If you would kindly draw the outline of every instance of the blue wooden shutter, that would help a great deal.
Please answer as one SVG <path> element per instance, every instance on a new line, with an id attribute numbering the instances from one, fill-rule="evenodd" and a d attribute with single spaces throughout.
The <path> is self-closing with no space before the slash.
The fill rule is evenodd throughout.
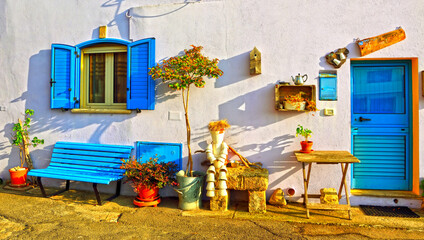
<path id="1" fill-rule="evenodd" d="M 409 188 L 408 173 L 409 169 L 408 162 L 408 153 L 406 149 L 408 139 L 406 133 L 390 134 L 381 135 L 353 135 L 353 154 L 362 162 L 353 164 L 352 172 L 353 174 L 352 183 L 352 187 L 360 189 L 372 189 L 395 190 L 405 190 Z"/>
<path id="2" fill-rule="evenodd" d="M 76 48 L 71 46 L 64 45 L 58 44 L 53 44 L 51 52 L 51 108 L 57 108 L 70 109 L 74 108 L 74 99 L 75 90 L 76 52 Z"/>
<path id="3" fill-rule="evenodd" d="M 128 59 L 127 66 L 128 64 L 127 81 L 127 109 L 154 110 L 155 100 L 155 83 L 148 73 L 150 68 L 155 66 L 155 38 L 150 38 L 137 41 L 128 45 L 128 54 L 127 52 Z"/>
<path id="4" fill-rule="evenodd" d="M 322 100 L 337 100 L 337 75 L 335 74 L 321 74 L 319 75 L 320 79 L 320 84 L 319 99 Z"/>
<path id="5" fill-rule="evenodd" d="M 136 156 L 139 161 L 141 157 L 141 162 L 147 162 L 151 158 L 158 158 L 158 162 L 173 162 L 178 165 L 178 169 L 181 170 L 182 168 L 182 143 L 174 143 L 152 142 L 144 142 L 139 141 L 136 145 L 137 149 L 136 150 Z"/>

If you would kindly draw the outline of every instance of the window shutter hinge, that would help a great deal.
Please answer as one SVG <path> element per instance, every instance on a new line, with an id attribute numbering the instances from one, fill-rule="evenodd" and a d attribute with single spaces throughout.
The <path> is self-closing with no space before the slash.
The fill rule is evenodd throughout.
<path id="1" fill-rule="evenodd" d="M 57 83 L 51 78 L 50 85 L 52 88 L 53 83 Z"/>
<path id="2" fill-rule="evenodd" d="M 70 91 L 72 91 L 72 88 L 67 89 Z"/>
<path id="3" fill-rule="evenodd" d="M 79 56 L 77 51 L 74 52 L 74 53 L 76 56 L 76 58 L 79 58 L 80 56 L 80 54 Z"/>
<path id="4" fill-rule="evenodd" d="M 79 103 L 79 101 L 75 96 L 74 99 L 75 104 Z"/>

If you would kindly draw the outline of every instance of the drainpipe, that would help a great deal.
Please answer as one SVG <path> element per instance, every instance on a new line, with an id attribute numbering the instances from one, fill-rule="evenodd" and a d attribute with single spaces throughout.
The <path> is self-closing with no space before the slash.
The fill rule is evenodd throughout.
<path id="1" fill-rule="evenodd" d="M 126 16 L 128 20 L 128 40 L 132 42 L 133 42 L 133 39 L 131 39 L 130 29 L 130 25 L 132 16 L 130 14 L 130 9 L 128 9 L 125 15 L 126 15 Z"/>

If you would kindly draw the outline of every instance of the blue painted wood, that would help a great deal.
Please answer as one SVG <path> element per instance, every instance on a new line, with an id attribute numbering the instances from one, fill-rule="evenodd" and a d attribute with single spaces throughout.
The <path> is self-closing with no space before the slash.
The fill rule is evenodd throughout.
<path id="1" fill-rule="evenodd" d="M 150 38 L 137 41 L 128 45 L 127 58 L 128 56 L 127 67 L 127 86 L 128 90 L 127 95 L 127 109 L 154 110 L 155 102 L 155 85 L 154 81 L 148 73 L 150 68 L 155 66 L 155 38 Z"/>
<path id="2" fill-rule="evenodd" d="M 400 190 L 411 190 L 412 185 L 410 147 L 410 135 L 409 131 L 410 119 L 410 73 L 411 69 L 410 61 L 393 61 L 371 62 L 352 61 L 351 71 L 352 111 L 352 153 L 362 162 L 353 164 L 352 169 L 352 188 L 361 189 Z M 360 121 L 360 119 L 371 119 L 371 121 Z"/>
<path id="3" fill-rule="evenodd" d="M 53 153 L 52 155 L 52 159 L 64 159 L 79 160 L 103 162 L 114 163 L 120 163 L 122 162 L 122 158 L 114 158 L 98 156 L 90 156 L 78 155 L 74 155 L 58 153 Z"/>
<path id="4" fill-rule="evenodd" d="M 321 100 L 325 100 L 336 101 L 337 99 L 337 75 L 335 74 L 321 73 L 319 76 L 320 83 L 319 87 L 320 87 L 319 95 L 319 99 Z"/>
<path id="5" fill-rule="evenodd" d="M 106 43 L 112 44 L 116 44 L 128 46 L 131 42 L 122 39 L 108 38 L 105 38 L 101 39 L 96 39 L 85 41 L 75 46 L 81 49 L 82 48 L 84 48 L 89 47 L 98 44 L 108 44 Z"/>
<path id="6" fill-rule="evenodd" d="M 127 156 L 127 154 L 123 153 L 103 152 L 96 152 L 95 150 L 91 151 L 80 150 L 72 149 L 61 149 L 55 148 L 53 151 L 53 153 L 60 153 L 77 155 L 92 156 L 99 156 L 111 158 L 126 158 Z"/>
<path id="7" fill-rule="evenodd" d="M 60 108 L 69 109 L 74 108 L 74 103 L 73 99 L 75 88 L 75 70 L 76 56 L 75 54 L 76 48 L 71 46 L 58 44 L 52 44 L 51 55 L 51 102 L 50 107 L 54 109 L 55 108 Z"/>
<path id="8" fill-rule="evenodd" d="M 173 162 L 178 165 L 178 169 L 181 170 L 182 168 L 182 143 L 174 143 L 154 142 L 150 142 L 138 141 L 136 144 L 136 150 L 137 154 L 136 155 L 137 159 L 139 159 L 143 162 L 147 161 L 151 158 L 157 158 L 161 162 Z"/>
<path id="9" fill-rule="evenodd" d="M 133 147 L 131 146 L 96 144 L 91 144 L 68 142 L 59 142 L 55 144 L 50 165 L 44 169 L 33 169 L 28 172 L 29 176 L 43 177 L 86 182 L 108 184 L 112 181 L 115 181 L 123 178 L 123 174 L 125 170 L 120 169 L 122 158 L 127 159 L 129 158 Z"/>

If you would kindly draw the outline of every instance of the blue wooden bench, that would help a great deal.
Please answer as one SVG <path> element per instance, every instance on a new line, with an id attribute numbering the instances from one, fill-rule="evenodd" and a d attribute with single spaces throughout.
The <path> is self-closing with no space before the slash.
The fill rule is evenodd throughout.
<path id="1" fill-rule="evenodd" d="M 121 180 L 125 171 L 120 168 L 123 159 L 129 159 L 133 146 L 112 145 L 66 142 L 57 142 L 54 147 L 51 161 L 48 167 L 44 169 L 33 169 L 28 172 L 28 176 L 36 176 L 43 196 L 47 196 L 41 181 L 41 177 L 48 178 L 61 179 L 66 180 L 66 185 L 65 189 L 59 191 L 49 196 L 53 196 L 69 190 L 70 181 L 77 181 L 93 183 L 93 188 L 98 204 L 101 205 L 101 201 L 99 193 L 97 189 L 97 184 L 108 184 L 113 181 L 117 181 L 116 194 L 106 200 L 109 201 L 120 195 Z"/>

